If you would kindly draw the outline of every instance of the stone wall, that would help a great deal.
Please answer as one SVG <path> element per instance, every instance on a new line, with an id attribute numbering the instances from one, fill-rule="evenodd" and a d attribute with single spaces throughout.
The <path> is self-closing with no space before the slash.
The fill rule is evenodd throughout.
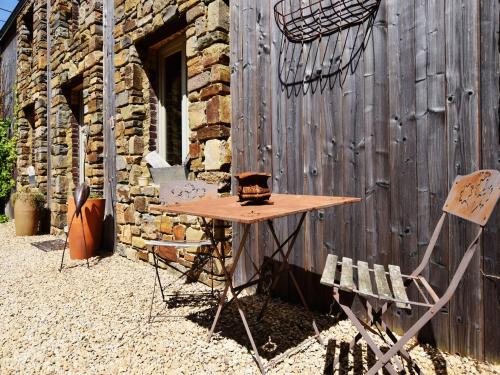
<path id="1" fill-rule="evenodd" d="M 53 234 L 60 232 L 66 223 L 67 200 L 78 180 L 78 153 L 75 149 L 79 146 L 78 138 L 82 135 L 78 128 L 84 125 L 88 140 L 84 143 L 85 165 L 85 180 L 89 183 L 94 194 L 101 195 L 103 188 L 103 125 L 102 102 L 103 94 L 102 11 L 102 0 L 96 0 L 55 0 L 52 5 L 52 12 L 50 16 L 52 40 L 51 58 L 52 76 L 52 104 L 51 113 L 52 135 L 52 181 L 53 193 L 51 205 L 51 221 Z M 83 124 L 76 117 L 74 95 L 83 95 Z"/>
<path id="2" fill-rule="evenodd" d="M 34 0 L 27 3 L 17 19 L 18 28 L 17 33 L 17 74 L 16 87 L 18 111 L 17 115 L 18 135 L 18 158 L 17 165 L 18 187 L 28 184 L 27 168 L 31 165 L 35 168 L 37 186 L 45 192 L 47 188 L 47 115 L 46 111 L 47 99 L 47 76 L 46 71 L 47 59 L 46 9 L 44 0 Z"/>
<path id="3" fill-rule="evenodd" d="M 146 239 L 181 239 L 196 240 L 204 237 L 200 221 L 194 217 L 161 215 L 150 208 L 159 202 L 159 186 L 139 186 L 137 177 L 150 175 L 144 156 L 158 148 L 158 89 L 160 84 L 157 60 L 159 51 L 180 36 L 185 40 L 189 129 L 189 179 L 198 179 L 217 185 L 220 194 L 228 194 L 230 190 L 230 122 L 231 116 L 229 50 L 229 9 L 227 0 L 115 0 L 115 96 L 117 111 L 114 126 L 116 146 L 116 198 L 117 246 L 120 253 L 131 258 L 148 260 L 145 244 Z M 50 136 L 51 142 L 51 233 L 60 233 L 66 224 L 67 200 L 78 181 L 79 165 L 78 147 L 83 125 L 89 141 L 85 149 L 85 177 L 94 193 L 102 193 L 104 183 L 103 126 L 112 126 L 103 122 L 103 0 L 52 0 L 49 18 L 51 34 L 50 66 L 51 70 Z M 47 45 L 45 0 L 32 0 L 21 13 L 18 20 L 18 46 L 19 148 L 19 184 L 26 183 L 26 167 L 33 162 L 37 172 L 38 185 L 45 191 L 47 187 Z M 190 268 L 203 257 L 203 249 L 167 250 L 172 260 L 176 261 L 180 269 Z M 221 265 L 209 263 L 204 265 L 207 270 L 215 270 L 215 278 L 203 273 L 200 277 L 207 282 L 223 279 Z M 221 226 L 228 238 L 231 234 L 230 227 Z M 33 20 L 33 33 L 28 23 L 30 16 Z M 78 97 L 83 97 L 83 106 L 79 106 Z M 224 251 L 231 256 L 229 245 Z"/>
<path id="4" fill-rule="evenodd" d="M 159 49 L 180 35 L 185 36 L 188 83 L 190 140 L 189 153 L 189 178 L 203 180 L 217 185 L 221 194 L 228 193 L 230 188 L 230 128 L 231 108 L 229 92 L 230 73 L 229 62 L 229 5 L 222 0 L 203 1 L 199 0 L 116 0 L 115 56 L 117 113 L 115 131 L 117 150 L 117 191 L 116 218 L 118 226 L 118 249 L 122 254 L 135 259 L 147 259 L 145 239 L 181 239 L 196 240 L 204 237 L 199 220 L 193 217 L 181 216 L 161 216 L 149 207 L 159 203 L 158 186 L 139 187 L 137 181 L 138 176 L 149 176 L 149 171 L 143 156 L 157 148 L 158 78 L 156 58 Z M 170 249 L 171 259 L 176 261 L 181 269 L 188 268 L 201 257 L 202 249 L 176 250 Z M 214 265 L 215 280 L 220 280 L 223 275 L 219 265 Z M 204 273 L 201 277 L 206 283 L 211 281 Z M 213 264 L 207 263 L 204 268 L 211 270 Z M 227 236 L 231 231 L 226 228 Z M 225 250 L 230 256 L 230 249 Z"/>

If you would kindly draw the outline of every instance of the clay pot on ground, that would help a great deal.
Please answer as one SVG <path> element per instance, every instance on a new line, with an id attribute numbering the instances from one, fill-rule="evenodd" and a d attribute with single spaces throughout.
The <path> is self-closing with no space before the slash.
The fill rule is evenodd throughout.
<path id="1" fill-rule="evenodd" d="M 101 245 L 105 207 L 105 199 L 99 198 L 88 198 L 81 210 L 81 216 L 75 216 L 68 234 L 69 239 L 70 259 L 86 259 L 97 255 Z M 73 196 L 68 199 L 68 213 L 67 213 L 68 227 L 75 211 L 75 202 Z M 82 224 L 83 217 L 83 226 Z"/>
<path id="2" fill-rule="evenodd" d="M 16 203 L 15 202 L 14 211 L 16 236 L 32 236 L 38 234 L 39 220 L 39 212 L 37 207 L 28 199 L 17 198 Z"/>
<path id="3" fill-rule="evenodd" d="M 19 192 L 15 193 L 13 197 L 14 205 L 14 217 L 16 236 L 32 236 L 37 234 L 39 229 L 40 215 L 40 211 L 43 207 L 45 199 L 38 189 L 27 186 L 22 188 Z"/>

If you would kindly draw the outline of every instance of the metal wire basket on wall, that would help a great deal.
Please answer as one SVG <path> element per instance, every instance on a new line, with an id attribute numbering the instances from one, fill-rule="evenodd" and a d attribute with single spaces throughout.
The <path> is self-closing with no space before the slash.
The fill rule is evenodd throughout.
<path id="1" fill-rule="evenodd" d="M 304 43 L 313 41 L 319 38 L 337 33 L 341 31 L 361 24 L 374 15 L 377 11 L 381 0 L 279 0 L 274 7 L 274 12 L 276 23 L 282 32 L 291 43 Z"/>
<path id="2" fill-rule="evenodd" d="M 305 93 L 310 90 L 314 91 L 319 87 L 322 91 L 328 87 L 332 89 L 337 83 L 342 87 L 348 76 L 354 75 L 363 54 L 368 44 L 382 0 L 278 0 L 274 8 L 275 18 L 278 28 L 282 34 L 280 45 L 279 60 L 279 78 L 283 88 L 287 90 L 289 95 L 301 92 Z"/>

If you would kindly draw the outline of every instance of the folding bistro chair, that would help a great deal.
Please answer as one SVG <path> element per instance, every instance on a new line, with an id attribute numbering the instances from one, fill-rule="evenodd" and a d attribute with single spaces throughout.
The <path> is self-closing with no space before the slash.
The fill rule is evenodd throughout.
<path id="1" fill-rule="evenodd" d="M 186 293 L 166 293 L 172 286 L 187 277 L 188 279 L 195 280 L 196 276 L 203 271 L 207 262 L 210 261 L 211 270 L 213 275 L 213 263 L 215 258 L 213 245 L 211 239 L 206 239 L 197 241 L 177 240 L 146 240 L 145 243 L 152 258 L 155 271 L 154 283 L 149 314 L 148 323 L 152 321 L 152 313 L 156 291 L 156 285 L 158 284 L 163 301 L 166 305 L 171 299 L 175 298 L 192 296 L 192 294 Z M 199 198 L 209 194 L 214 194 L 216 187 L 211 186 L 201 181 L 175 181 L 161 187 L 160 198 L 172 205 L 186 200 Z M 172 253 L 181 248 L 195 248 L 198 247 L 205 247 L 209 249 L 198 253 L 192 267 L 182 272 L 172 262 Z M 160 261 L 164 264 L 173 269 L 180 272 L 179 276 L 167 285 L 163 285 L 160 276 Z M 210 292 L 201 294 L 214 297 L 214 288 L 212 283 Z M 211 225 L 218 225 L 218 221 L 212 220 Z M 206 233 L 208 228 L 203 228 Z"/>
<path id="2" fill-rule="evenodd" d="M 481 234 L 493 211 L 500 195 L 500 173 L 495 170 L 483 170 L 464 176 L 457 176 L 445 203 L 442 215 L 435 229 L 420 265 L 409 275 L 402 275 L 398 265 L 389 265 L 387 272 L 383 266 L 375 264 L 372 270 L 366 262 L 358 261 L 355 267 L 351 258 L 343 257 L 341 262 L 336 255 L 329 254 L 321 280 L 322 284 L 333 287 L 334 298 L 359 332 L 351 342 L 349 348 L 353 348 L 357 341 L 363 338 L 379 360 L 368 370 L 367 375 L 375 374 L 384 367 L 390 374 L 398 374 L 391 362 L 392 357 L 399 371 L 403 371 L 403 366 L 396 355 L 401 356 L 419 373 L 418 367 L 412 360 L 404 346 L 452 297 L 470 262 L 478 247 Z M 422 276 L 422 272 L 427 265 L 442 228 L 446 216 L 452 214 L 480 226 L 478 232 L 468 247 L 444 295 L 439 298 L 426 279 Z M 428 309 L 411 328 L 398 340 L 382 319 L 383 315 L 393 303 L 399 308 L 409 309 L 413 306 L 419 306 Z M 368 321 L 361 320 L 351 309 L 353 298 L 346 298 L 348 293 L 360 299 L 367 311 Z M 388 351 L 383 353 L 369 334 L 368 331 L 379 336 L 386 341 L 383 335 L 384 331 L 392 342 Z M 406 289 L 414 284 L 422 298 L 420 301 L 410 301 Z M 367 299 L 374 298 L 382 301 L 382 308 L 374 309 Z M 335 369 L 340 359 L 338 355 L 333 362 L 333 369 Z M 372 287 L 372 278 L 375 282 L 376 289 Z M 353 277 L 356 269 L 357 278 Z"/>
<path id="3" fill-rule="evenodd" d="M 162 241 L 149 240 L 144 242 L 152 249 L 148 252 L 152 255 L 155 271 L 155 276 L 150 308 L 148 322 L 152 322 L 152 313 L 156 291 L 157 283 L 162 297 L 162 301 L 167 304 L 171 298 L 177 298 L 183 296 L 187 296 L 190 294 L 172 293 L 169 294 L 165 292 L 175 283 L 189 276 L 190 273 L 202 272 L 205 261 L 208 257 L 212 259 L 212 273 L 213 271 L 213 256 L 212 252 L 201 255 L 204 259 L 193 266 L 194 267 L 183 272 L 172 282 L 164 286 L 161 281 L 159 269 L 160 268 L 159 263 L 160 261 L 178 272 L 180 270 L 173 265 L 172 265 L 168 255 L 169 252 L 168 247 L 172 247 L 176 249 L 181 248 L 189 248 L 207 246 L 212 246 L 211 240 L 191 241 L 176 241 L 174 240 Z M 212 283 L 210 295 L 214 295 L 213 283 Z"/>

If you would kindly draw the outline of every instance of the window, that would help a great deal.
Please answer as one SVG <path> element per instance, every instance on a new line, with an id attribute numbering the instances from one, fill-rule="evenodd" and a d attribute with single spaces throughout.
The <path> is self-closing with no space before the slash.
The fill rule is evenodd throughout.
<path id="1" fill-rule="evenodd" d="M 33 41 L 33 6 L 32 6 L 23 17 L 23 21 L 25 28 L 25 32 L 26 40 L 30 48 L 32 47 Z"/>
<path id="2" fill-rule="evenodd" d="M 29 104 L 24 108 L 25 117 L 27 121 L 28 125 L 28 139 L 27 143 L 29 147 L 29 154 L 28 159 L 29 165 L 34 166 L 35 164 L 35 108 L 34 104 Z"/>
<path id="3" fill-rule="evenodd" d="M 171 165 L 178 165 L 182 164 L 188 154 L 189 138 L 188 111 L 186 58 L 185 51 L 185 42 L 184 38 L 177 38 L 159 52 L 159 109 L 158 114 L 159 118 L 158 137 L 158 153 Z"/>
<path id="4" fill-rule="evenodd" d="M 71 121 L 72 143 L 72 173 L 73 181 L 75 185 L 82 183 L 85 179 L 85 164 L 87 144 L 87 137 L 83 119 L 84 115 L 83 92 L 83 84 L 80 83 L 69 90 L 69 102 L 72 114 Z"/>

